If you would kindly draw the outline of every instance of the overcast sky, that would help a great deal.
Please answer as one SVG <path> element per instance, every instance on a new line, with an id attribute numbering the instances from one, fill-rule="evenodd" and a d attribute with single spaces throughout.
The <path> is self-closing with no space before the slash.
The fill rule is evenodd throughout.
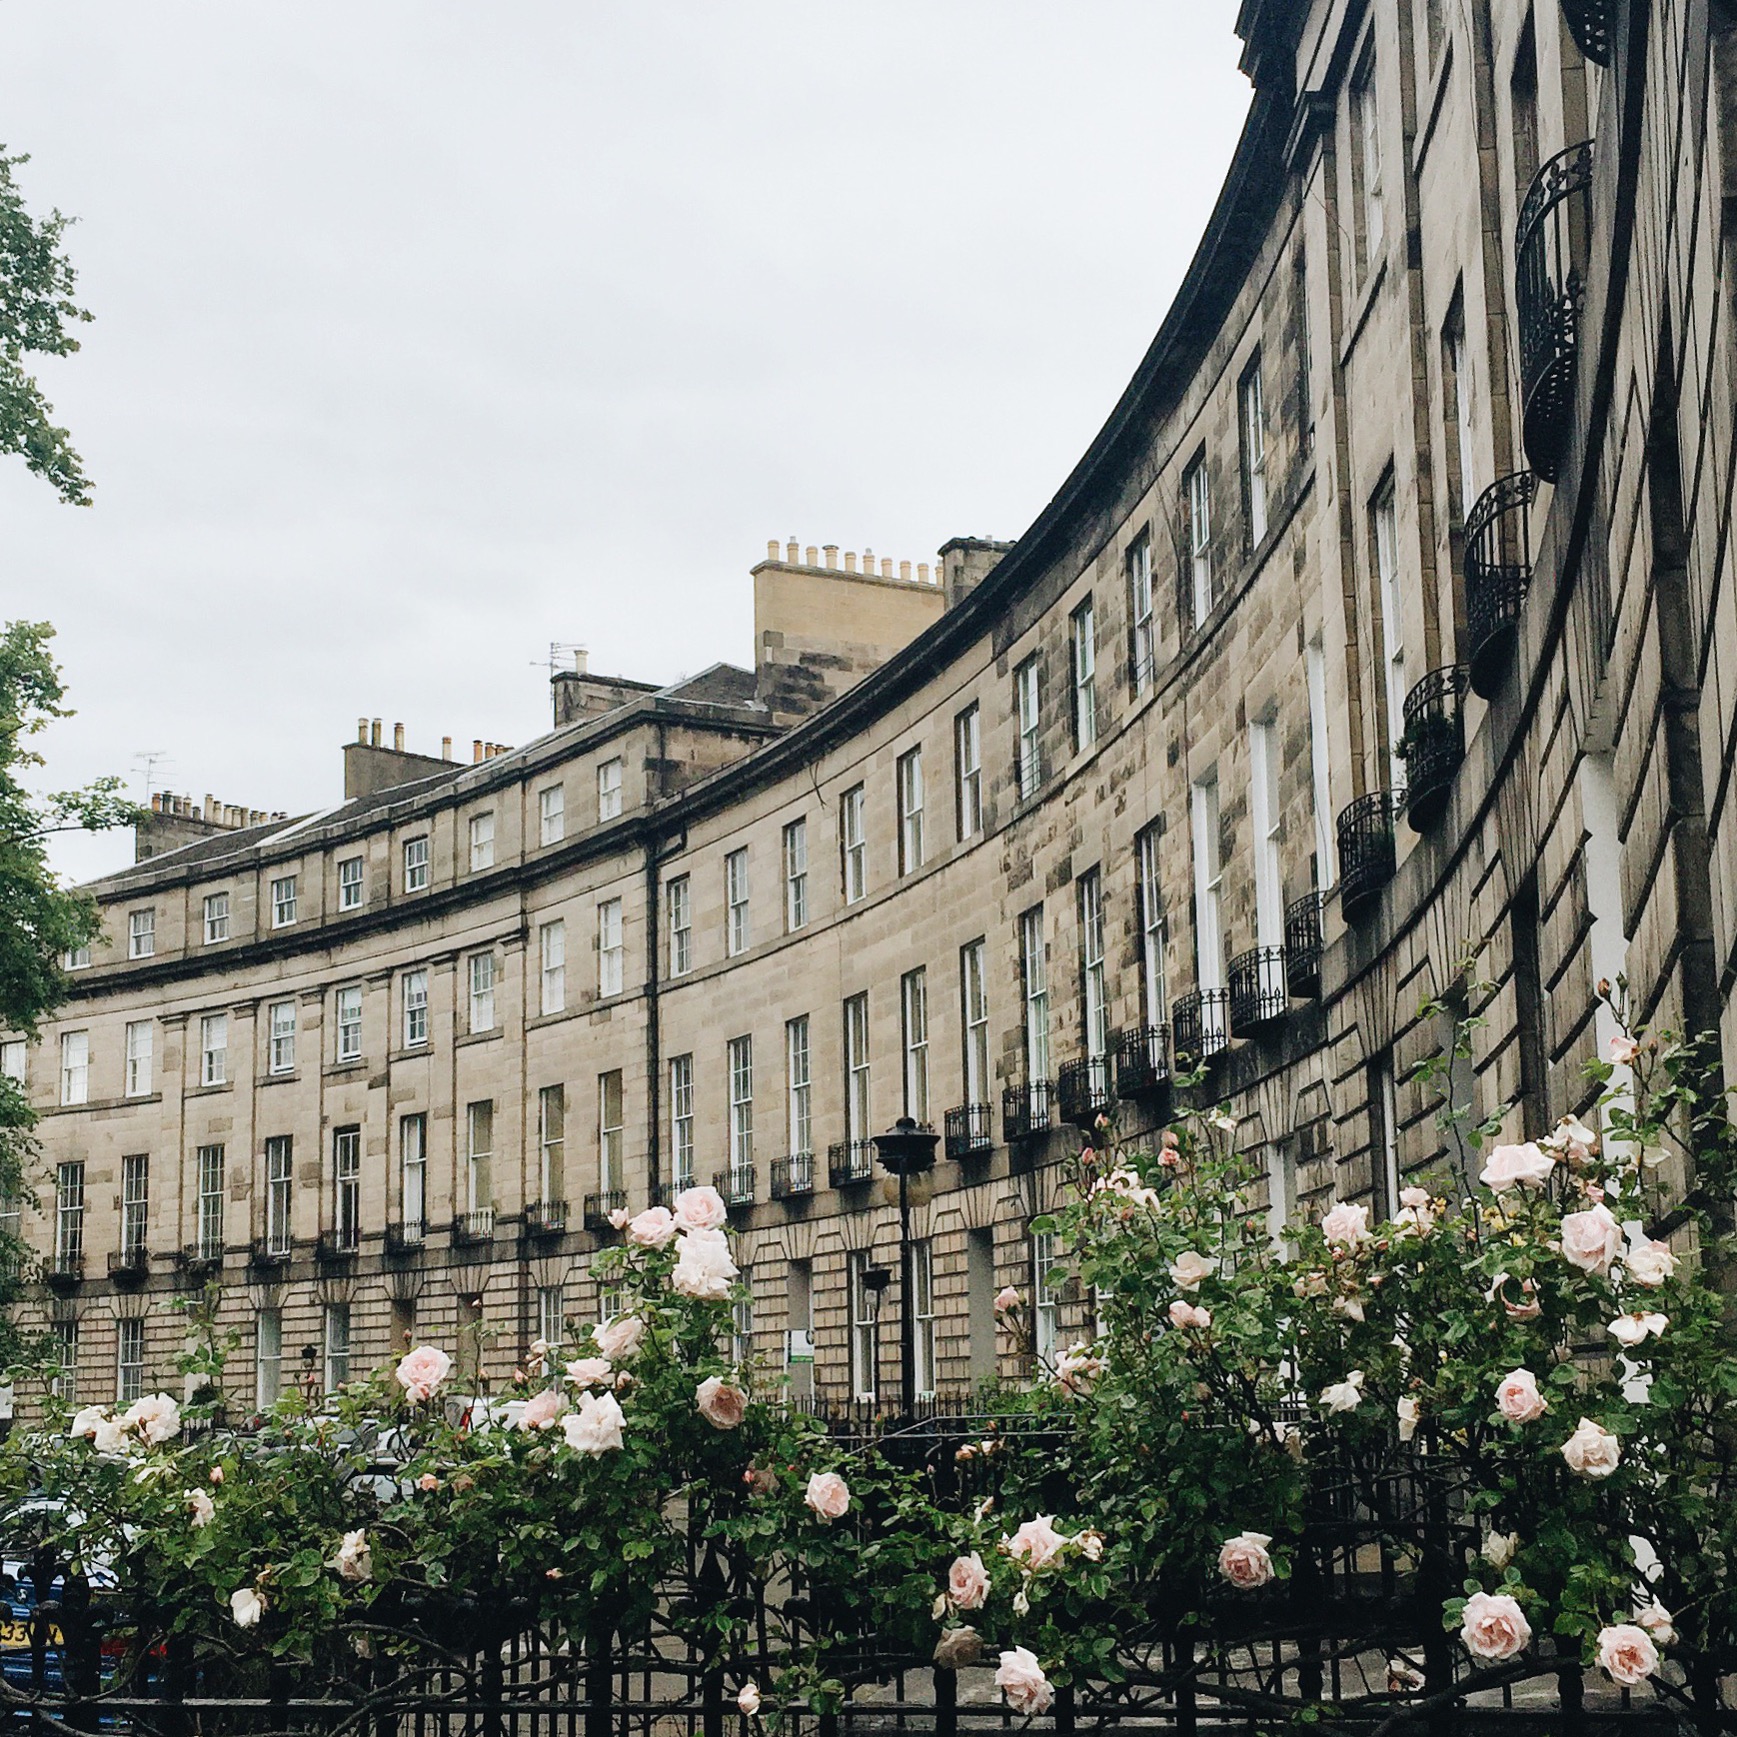
<path id="1" fill-rule="evenodd" d="M 97 485 L 94 509 L 65 508 L 15 459 L 0 460 L 0 611 L 52 619 L 78 715 L 45 738 L 56 783 L 75 782 L 161 752 L 155 787 L 298 813 L 340 797 L 340 748 L 362 713 L 406 722 L 411 747 L 436 753 L 441 734 L 519 743 L 548 728 L 548 642 L 585 642 L 595 670 L 661 680 L 753 654 L 749 570 L 773 535 L 923 561 L 954 534 L 1017 537 L 1060 483 L 1114 402 L 1185 271 L 1248 106 L 1229 0 L 487 0 L 0 0 L 0 143 L 34 157 L 18 176 L 33 207 L 65 210 L 90 325 L 80 354 L 40 372 Z M 131 859 L 125 838 L 64 848 L 57 860 L 81 877 Z"/>

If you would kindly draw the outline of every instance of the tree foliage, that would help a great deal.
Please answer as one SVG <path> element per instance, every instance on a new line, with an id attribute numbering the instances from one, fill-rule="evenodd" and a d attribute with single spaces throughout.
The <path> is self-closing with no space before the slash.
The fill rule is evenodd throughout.
<path id="1" fill-rule="evenodd" d="M 77 275 L 61 244 L 69 220 L 56 209 L 40 220 L 30 214 L 11 172 L 29 158 L 7 154 L 0 146 L 0 452 L 22 454 L 29 469 L 45 479 L 67 504 L 89 505 L 91 485 L 66 430 L 54 425 L 52 409 L 25 363 L 31 355 L 68 356 L 80 347 L 73 328 L 93 317 L 73 299 Z"/>

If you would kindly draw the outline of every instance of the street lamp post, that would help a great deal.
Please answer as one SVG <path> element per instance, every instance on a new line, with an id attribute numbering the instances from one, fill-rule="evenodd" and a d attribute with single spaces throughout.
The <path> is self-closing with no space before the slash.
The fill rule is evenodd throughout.
<path id="1" fill-rule="evenodd" d="M 932 1169 L 939 1136 L 908 1116 L 900 1117 L 892 1129 L 872 1139 L 882 1166 L 899 1180 L 901 1312 L 900 1317 L 901 1403 L 903 1415 L 907 1420 L 915 1415 L 915 1336 L 913 1266 L 910 1226 L 909 1178 Z"/>

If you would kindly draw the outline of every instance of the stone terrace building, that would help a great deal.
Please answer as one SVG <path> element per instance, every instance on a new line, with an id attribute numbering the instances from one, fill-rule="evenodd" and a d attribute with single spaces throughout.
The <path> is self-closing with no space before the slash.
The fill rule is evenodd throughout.
<path id="1" fill-rule="evenodd" d="M 1419 1004 L 1455 992 L 1456 960 L 1477 955 L 1483 1025 L 1457 1089 L 1531 1134 L 1590 1098 L 1581 1070 L 1607 1035 L 1593 985 L 1625 973 L 1642 1017 L 1717 1029 L 1735 1060 L 1737 609 L 1726 568 L 1733 446 L 1731 201 L 1737 190 L 1737 15 L 1726 0 L 1246 0 L 1239 23 L 1254 104 L 1217 208 L 1175 304 L 1096 441 L 1017 544 L 949 543 L 936 574 L 789 544 L 755 568 L 757 664 L 657 690 L 574 671 L 556 677 L 553 733 L 461 766 L 365 738 L 349 748 L 345 804 L 298 820 L 170 802 L 131 869 L 99 884 L 106 933 L 39 1045 L 4 1050 L 43 1115 L 42 1281 L 27 1307 L 59 1332 L 83 1398 L 162 1381 L 182 1330 L 164 1304 L 213 1274 L 262 1398 L 377 1363 L 410 1331 L 509 1369 L 532 1341 L 607 1307 L 589 1274 L 612 1208 L 715 1177 L 730 1198 L 754 1300 L 739 1337 L 799 1390 L 839 1399 L 895 1387 L 898 1285 L 873 1329 L 874 1278 L 897 1263 L 896 1219 L 865 1142 L 903 1112 L 937 1125 L 945 1153 L 916 1210 L 919 1381 L 945 1393 L 1023 1362 L 991 1309 L 998 1285 L 1039 1286 L 1038 1350 L 1082 1328 L 1086 1310 L 1029 1231 L 1098 1106 L 1151 1129 L 1182 1058 L 1202 1059 L 1266 1168 L 1274 1218 L 1338 1194 L 1390 1205 L 1403 1177 L 1451 1164 L 1414 1064 L 1445 1036 Z"/>

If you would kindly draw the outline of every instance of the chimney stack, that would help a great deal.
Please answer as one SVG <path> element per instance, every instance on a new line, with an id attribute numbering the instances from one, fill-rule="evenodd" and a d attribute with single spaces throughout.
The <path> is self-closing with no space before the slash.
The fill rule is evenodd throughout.
<path id="1" fill-rule="evenodd" d="M 393 747 L 395 752 L 401 753 L 405 751 L 405 728 L 402 722 L 395 722 L 393 728 Z"/>
<path id="2" fill-rule="evenodd" d="M 371 722 L 370 745 L 379 748 L 382 744 L 382 721 L 378 718 L 374 718 Z"/>
<path id="3" fill-rule="evenodd" d="M 358 722 L 357 743 L 365 746 L 368 741 L 368 718 L 359 716 Z"/>
<path id="4" fill-rule="evenodd" d="M 452 746 L 453 740 L 450 735 L 444 735 L 441 740 L 441 759 L 448 761 L 452 761 Z"/>

